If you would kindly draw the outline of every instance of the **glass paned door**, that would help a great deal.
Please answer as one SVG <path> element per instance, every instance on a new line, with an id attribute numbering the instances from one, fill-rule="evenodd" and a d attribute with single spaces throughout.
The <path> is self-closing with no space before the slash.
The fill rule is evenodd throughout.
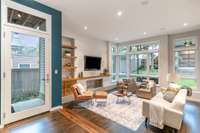
<path id="1" fill-rule="evenodd" d="M 13 28 L 7 28 L 6 37 L 5 41 L 7 42 L 5 48 L 6 49 L 5 54 L 5 68 L 7 75 L 5 81 L 5 88 L 7 88 L 5 92 L 6 96 L 6 104 L 7 102 L 6 111 L 6 123 L 8 123 L 40 113 L 49 110 L 49 92 L 50 88 L 49 81 L 49 69 L 48 44 L 48 40 L 47 36 L 43 35 L 38 35 L 37 33 L 26 31 L 20 30 Z"/>
<path id="2" fill-rule="evenodd" d="M 12 103 L 11 107 L 12 113 L 18 112 L 39 106 L 44 105 L 45 99 L 45 80 L 44 82 L 45 76 L 45 39 L 40 37 L 28 35 L 23 34 L 15 32 L 12 32 L 11 35 L 11 103 Z"/>

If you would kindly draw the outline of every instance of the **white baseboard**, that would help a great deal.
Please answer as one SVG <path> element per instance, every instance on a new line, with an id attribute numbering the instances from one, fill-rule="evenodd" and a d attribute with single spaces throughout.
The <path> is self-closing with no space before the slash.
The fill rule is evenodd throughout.
<path id="1" fill-rule="evenodd" d="M 73 95 L 69 95 L 71 96 L 66 96 L 62 97 L 62 104 L 72 102 L 70 101 L 74 101 L 74 99 Z"/>
<path id="2" fill-rule="evenodd" d="M 198 91 L 193 91 L 192 96 L 187 96 L 187 100 L 191 102 L 193 102 L 200 103 L 200 92 Z"/>
<path id="3" fill-rule="evenodd" d="M 4 125 L 0 125 L 0 129 L 4 128 Z"/>
<path id="4" fill-rule="evenodd" d="M 63 109 L 63 106 L 57 106 L 52 108 L 51 107 L 50 111 L 55 111 L 59 109 Z"/>

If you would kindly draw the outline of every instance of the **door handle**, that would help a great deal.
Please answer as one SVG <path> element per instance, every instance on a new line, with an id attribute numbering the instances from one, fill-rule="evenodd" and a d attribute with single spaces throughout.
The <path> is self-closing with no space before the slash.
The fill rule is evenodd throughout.
<path id="1" fill-rule="evenodd" d="M 41 80 L 46 81 L 48 82 L 50 79 L 50 78 L 49 74 L 46 74 L 46 78 L 41 79 Z"/>
<path id="2" fill-rule="evenodd" d="M 50 78 L 49 74 L 46 74 L 46 80 L 47 82 L 51 79 Z"/>

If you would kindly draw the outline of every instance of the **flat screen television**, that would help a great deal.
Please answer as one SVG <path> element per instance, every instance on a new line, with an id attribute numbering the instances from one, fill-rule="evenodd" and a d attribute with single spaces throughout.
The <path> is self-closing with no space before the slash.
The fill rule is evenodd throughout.
<path id="1" fill-rule="evenodd" d="M 95 57 L 89 56 L 85 56 L 84 59 L 84 67 L 85 71 L 100 70 L 101 68 L 101 57 Z"/>

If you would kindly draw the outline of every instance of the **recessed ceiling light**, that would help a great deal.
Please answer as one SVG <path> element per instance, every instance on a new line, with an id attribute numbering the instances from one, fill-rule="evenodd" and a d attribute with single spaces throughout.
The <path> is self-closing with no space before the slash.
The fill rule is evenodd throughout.
<path id="1" fill-rule="evenodd" d="M 149 3 L 149 1 L 147 0 L 142 0 L 141 3 L 143 5 L 148 5 Z"/>
<path id="2" fill-rule="evenodd" d="M 184 23 L 183 26 L 188 26 L 188 23 Z"/>
<path id="3" fill-rule="evenodd" d="M 123 12 L 122 11 L 118 11 L 117 14 L 118 16 L 122 16 Z"/>
<path id="4" fill-rule="evenodd" d="M 21 18 L 21 14 L 19 13 L 16 15 L 20 18 Z"/>
<path id="5" fill-rule="evenodd" d="M 84 26 L 84 30 L 87 30 L 89 28 L 86 26 Z"/>
<path id="6" fill-rule="evenodd" d="M 142 34 L 146 35 L 148 33 L 145 32 Z"/>

